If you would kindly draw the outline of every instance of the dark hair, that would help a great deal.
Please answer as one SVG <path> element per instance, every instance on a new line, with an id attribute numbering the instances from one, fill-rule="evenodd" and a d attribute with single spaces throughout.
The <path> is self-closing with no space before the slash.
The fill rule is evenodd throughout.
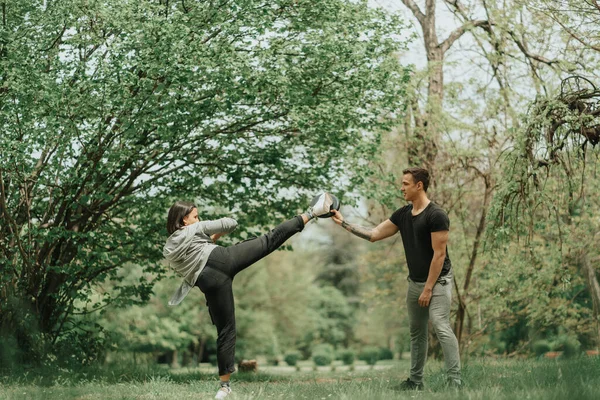
<path id="1" fill-rule="evenodd" d="M 407 168 L 407 169 L 403 170 L 403 174 L 408 174 L 412 175 L 415 184 L 419 182 L 423 182 L 423 189 L 426 193 L 429 185 L 430 177 L 428 170 L 421 168 L 417 167 Z"/>
<path id="2" fill-rule="evenodd" d="M 186 201 L 176 201 L 170 208 L 168 213 L 167 226 L 167 230 L 170 235 L 184 226 L 183 218 L 189 214 L 196 207 L 193 203 Z"/>

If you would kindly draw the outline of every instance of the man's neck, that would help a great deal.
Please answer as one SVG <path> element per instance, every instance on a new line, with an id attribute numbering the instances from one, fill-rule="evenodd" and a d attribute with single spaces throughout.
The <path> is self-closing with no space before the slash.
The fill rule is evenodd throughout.
<path id="1" fill-rule="evenodd" d="M 423 194 L 416 199 L 412 201 L 413 209 L 412 211 L 413 215 L 417 215 L 421 212 L 429 205 L 430 201 L 425 194 Z"/>

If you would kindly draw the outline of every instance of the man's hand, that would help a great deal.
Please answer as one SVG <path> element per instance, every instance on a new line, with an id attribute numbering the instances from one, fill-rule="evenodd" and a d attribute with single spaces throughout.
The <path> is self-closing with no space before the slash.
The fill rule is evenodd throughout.
<path id="1" fill-rule="evenodd" d="M 331 218 L 336 224 L 341 225 L 344 220 L 344 218 L 342 214 L 338 211 L 336 210 L 332 210 L 332 211 L 334 214 Z"/>
<path id="2" fill-rule="evenodd" d="M 215 242 L 224 234 L 222 233 L 217 233 L 210 236 L 210 237 L 213 242 L 213 243 L 217 243 Z"/>
<path id="3" fill-rule="evenodd" d="M 427 307 L 429 306 L 432 295 L 432 289 L 426 288 L 424 288 L 424 289 L 418 300 L 418 304 L 422 307 Z"/>

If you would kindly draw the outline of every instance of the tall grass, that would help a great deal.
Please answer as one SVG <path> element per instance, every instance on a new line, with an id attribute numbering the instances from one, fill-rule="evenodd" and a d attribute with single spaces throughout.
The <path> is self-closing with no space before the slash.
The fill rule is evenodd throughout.
<path id="1" fill-rule="evenodd" d="M 235 374 L 232 379 L 234 394 L 231 400 L 252 399 L 355 399 L 359 400 L 412 398 L 449 400 L 458 399 L 544 399 L 600 399 L 600 358 L 585 358 L 565 360 L 495 360 L 491 359 L 471 360 L 463 368 L 465 387 L 460 390 L 446 388 L 442 362 L 429 361 L 426 368 L 425 390 L 421 392 L 402 392 L 397 389 L 398 384 L 407 377 L 409 367 L 407 361 L 398 362 L 392 369 L 345 372 L 307 372 L 284 374 Z M 189 369 L 170 370 L 165 368 L 135 368 L 121 367 L 72 370 L 21 370 L 0 376 L 0 399 L 211 399 L 218 388 L 216 374 L 208 374 Z"/>

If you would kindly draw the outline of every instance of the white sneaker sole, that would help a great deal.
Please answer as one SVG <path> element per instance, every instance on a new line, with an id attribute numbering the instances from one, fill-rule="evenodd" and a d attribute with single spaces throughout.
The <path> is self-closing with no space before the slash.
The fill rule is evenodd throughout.
<path id="1" fill-rule="evenodd" d="M 215 398 L 216 399 L 223 399 L 230 395 L 231 393 L 231 391 L 229 391 L 219 390 L 216 395 Z"/>

